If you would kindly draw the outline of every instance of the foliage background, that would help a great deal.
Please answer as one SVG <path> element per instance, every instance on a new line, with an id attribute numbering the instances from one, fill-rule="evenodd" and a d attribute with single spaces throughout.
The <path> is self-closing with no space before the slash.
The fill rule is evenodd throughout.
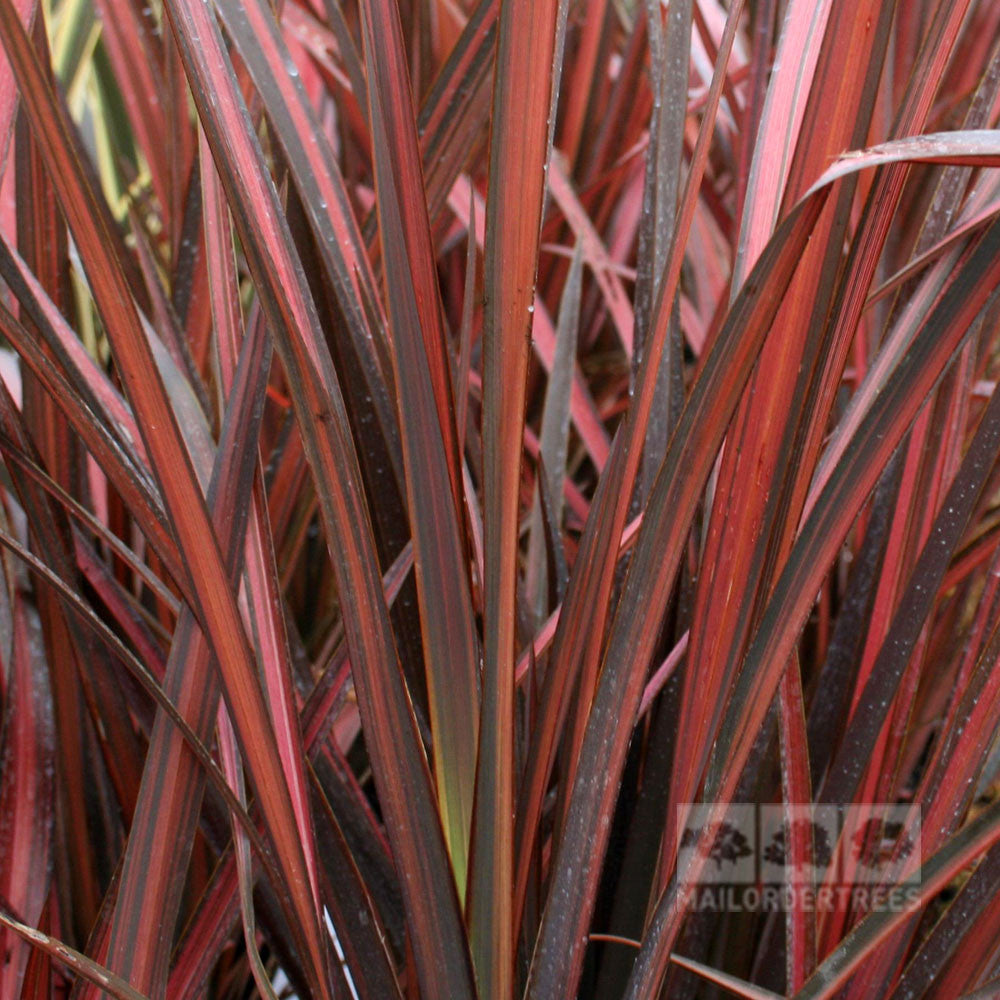
<path id="1" fill-rule="evenodd" d="M 997 337 L 1000 260 L 1000 7 L 988 0 L 647 0 L 344 0 L 0 0 L 0 331 L 5 341 L 0 399 L 0 997 L 240 997 L 291 989 L 301 997 L 775 997 L 987 997 L 997 995 L 1000 855 L 995 743 L 1000 672 Z M 788 871 L 807 868 L 815 846 L 795 807 L 877 802 L 911 806 L 923 825 L 918 910 L 792 907 L 780 915 L 688 913 L 682 890 L 704 861 L 679 862 L 677 812 L 693 801 L 784 804 Z M 905 879 L 905 827 L 879 844 Z"/>

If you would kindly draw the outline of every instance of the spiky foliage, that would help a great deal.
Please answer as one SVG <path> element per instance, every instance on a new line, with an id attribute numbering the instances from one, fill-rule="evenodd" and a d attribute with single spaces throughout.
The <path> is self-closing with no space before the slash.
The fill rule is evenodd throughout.
<path id="1" fill-rule="evenodd" d="M 987 0 L 676 0 L 639 4 L 558 0 L 161 0 L 0 0 L 0 457 L 0 997 L 238 997 L 292 990 L 301 998 L 652 998 L 994 996 L 1000 923 L 1000 762 L 993 751 L 1000 700 L 1000 396 L 997 392 L 1000 266 L 1000 6 Z M 775 910 L 698 908 L 688 888 L 751 847 L 712 841 L 730 802 L 769 808 L 782 828 L 770 847 L 785 905 Z M 852 805 L 890 803 L 902 818 L 864 843 L 886 860 L 880 891 L 905 890 L 906 906 L 880 906 L 875 892 L 815 903 L 844 880 Z M 699 801 L 703 835 L 683 830 Z"/>

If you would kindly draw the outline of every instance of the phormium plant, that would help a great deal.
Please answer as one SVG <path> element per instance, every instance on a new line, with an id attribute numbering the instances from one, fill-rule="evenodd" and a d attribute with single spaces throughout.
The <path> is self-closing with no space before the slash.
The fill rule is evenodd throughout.
<path id="1" fill-rule="evenodd" d="M 269 997 L 458 1000 L 594 998 L 966 998 L 1000 996 L 1000 755 L 1000 392 L 1000 5 L 987 0 L 131 0 L 0 0 L 0 568 L 0 997 Z"/>

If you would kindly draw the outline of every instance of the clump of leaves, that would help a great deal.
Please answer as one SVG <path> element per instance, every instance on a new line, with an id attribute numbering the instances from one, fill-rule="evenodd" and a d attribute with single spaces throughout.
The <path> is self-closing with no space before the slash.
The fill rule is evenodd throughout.
<path id="1" fill-rule="evenodd" d="M 0 1 L 0 330 L 5 342 L 0 397 L 0 710 L 0 996 L 151 997 L 566 998 L 939 997 L 994 995 L 1000 927 L 1000 803 L 994 803 L 1000 667 L 1000 395 L 996 389 L 1000 303 L 1000 7 L 985 0 L 672 0 L 668 5 L 550 0 L 290 0 Z M 698 908 L 688 890 L 734 862 L 776 864 L 791 902 L 779 909 Z M 875 889 L 907 891 L 907 906 L 879 906 L 874 893 L 814 904 L 860 867 L 876 868 Z M 769 849 L 731 819 L 728 804 L 783 816 Z"/>

